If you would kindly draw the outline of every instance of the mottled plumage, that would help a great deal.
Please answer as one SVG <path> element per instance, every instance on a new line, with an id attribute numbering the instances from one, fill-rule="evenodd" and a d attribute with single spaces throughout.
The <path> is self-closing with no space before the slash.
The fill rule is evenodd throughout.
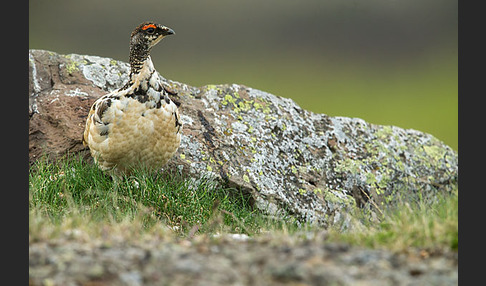
<path id="1" fill-rule="evenodd" d="M 160 169 L 174 155 L 180 144 L 180 132 L 182 128 L 177 105 L 171 100 L 167 91 L 159 77 L 150 58 L 150 49 L 167 35 L 174 34 L 173 30 L 164 26 L 150 22 L 145 22 L 138 26 L 131 34 L 130 49 L 130 62 L 131 70 L 129 80 L 122 88 L 107 94 L 95 101 L 89 112 L 83 137 L 83 143 L 88 146 L 95 161 L 102 170 L 112 170 L 116 173 L 128 173 L 130 168 L 140 166 L 154 170 Z"/>

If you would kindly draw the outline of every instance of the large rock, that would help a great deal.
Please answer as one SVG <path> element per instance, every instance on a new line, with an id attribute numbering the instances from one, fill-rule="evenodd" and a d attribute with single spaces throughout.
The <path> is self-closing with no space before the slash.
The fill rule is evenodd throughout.
<path id="1" fill-rule="evenodd" d="M 386 206 L 417 198 L 432 199 L 437 192 L 451 192 L 457 188 L 458 165 L 457 152 L 430 135 L 414 130 L 371 124 L 357 118 L 333 117 L 304 110 L 291 100 L 241 85 L 211 85 L 195 87 L 166 79 L 167 84 L 179 94 L 174 99 L 182 103 L 180 109 L 184 125 L 181 145 L 177 154 L 166 167 L 177 169 L 193 177 L 210 176 L 251 196 L 255 206 L 273 215 L 281 215 L 284 211 L 301 221 L 314 222 L 324 226 L 346 219 L 351 208 L 355 206 L 367 207 L 373 212 L 378 212 Z M 106 58 L 73 54 L 63 55 L 41 50 L 29 50 L 29 158 L 32 163 L 44 152 L 54 159 L 66 153 L 82 152 L 89 158 L 81 142 L 86 116 L 93 101 L 104 94 L 123 85 L 128 78 L 129 66 L 125 63 Z"/>

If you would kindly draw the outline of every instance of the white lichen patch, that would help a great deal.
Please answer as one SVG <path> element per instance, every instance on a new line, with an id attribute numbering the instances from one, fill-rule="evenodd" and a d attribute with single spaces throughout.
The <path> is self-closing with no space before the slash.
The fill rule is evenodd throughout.
<path id="1" fill-rule="evenodd" d="M 33 90 L 35 95 L 41 91 L 41 87 L 40 86 L 39 81 L 42 81 L 42 78 L 38 78 L 36 65 L 32 52 L 29 51 L 29 63 L 32 67 L 32 76 Z"/>
<path id="2" fill-rule="evenodd" d="M 182 114 L 184 115 L 179 116 L 181 117 L 181 121 L 183 124 L 184 125 L 192 125 L 194 122 L 194 120 L 190 117 L 186 115 Z"/>
<path id="3" fill-rule="evenodd" d="M 65 94 L 66 96 L 75 97 L 80 96 L 85 97 L 89 96 L 89 94 L 80 90 L 79 88 L 75 88 L 77 89 L 67 91 Z"/>
<path id="4" fill-rule="evenodd" d="M 117 61 L 109 58 L 105 58 L 94 56 L 84 56 L 70 53 L 69 58 L 76 67 L 78 69 L 82 72 L 86 79 L 90 80 L 94 85 L 109 92 L 121 87 L 127 82 L 130 69 L 127 63 Z"/>

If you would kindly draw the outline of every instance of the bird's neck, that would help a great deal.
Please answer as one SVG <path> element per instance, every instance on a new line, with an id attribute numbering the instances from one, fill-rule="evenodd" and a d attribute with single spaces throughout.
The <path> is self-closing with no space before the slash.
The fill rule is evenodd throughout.
<path id="1" fill-rule="evenodd" d="M 136 81 L 137 79 L 140 81 L 148 80 L 151 76 L 152 74 L 155 70 L 155 68 L 152 61 L 150 56 L 148 55 L 146 59 L 143 62 L 137 63 L 137 66 L 131 65 L 130 80 L 132 81 Z"/>
<path id="2" fill-rule="evenodd" d="M 142 86 L 145 90 L 147 86 L 146 82 L 147 82 L 155 71 L 155 68 L 149 54 L 149 51 L 142 53 L 138 51 L 134 52 L 132 49 L 130 52 L 130 65 L 131 69 L 130 71 L 129 80 L 125 86 L 121 89 L 138 88 L 143 82 Z"/>
<path id="3" fill-rule="evenodd" d="M 147 61 L 151 61 L 150 56 L 150 48 L 141 44 L 136 44 L 132 46 L 131 45 L 130 50 L 129 61 L 131 69 L 131 74 L 139 74 L 144 65 Z"/>

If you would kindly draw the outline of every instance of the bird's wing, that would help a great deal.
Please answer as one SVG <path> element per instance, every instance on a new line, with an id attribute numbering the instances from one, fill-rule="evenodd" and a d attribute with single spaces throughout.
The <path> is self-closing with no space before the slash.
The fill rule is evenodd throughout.
<path id="1" fill-rule="evenodd" d="M 95 110 L 96 102 L 95 102 L 90 109 L 86 122 L 82 140 L 84 146 L 88 146 L 88 136 L 92 122 L 93 121 L 92 117 L 95 112 Z"/>
<path id="2" fill-rule="evenodd" d="M 108 123 L 103 116 L 104 112 L 110 107 L 112 99 L 111 98 L 113 94 L 109 93 L 101 97 L 93 103 L 88 115 L 86 122 L 85 129 L 83 135 L 83 145 L 88 146 L 92 143 L 89 136 L 90 134 L 93 135 L 92 131 L 96 131 L 96 135 L 106 135 L 103 133 L 107 132 L 108 127 Z"/>

